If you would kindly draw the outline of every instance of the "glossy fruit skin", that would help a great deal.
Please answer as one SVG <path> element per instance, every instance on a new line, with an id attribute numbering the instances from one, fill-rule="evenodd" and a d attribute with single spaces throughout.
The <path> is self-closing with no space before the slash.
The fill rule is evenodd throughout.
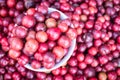
<path id="1" fill-rule="evenodd" d="M 61 32 L 58 28 L 50 28 L 47 30 L 48 38 L 49 40 L 53 40 L 53 41 L 57 40 L 60 36 Z"/>
<path id="2" fill-rule="evenodd" d="M 43 14 L 47 14 L 48 10 L 47 6 L 43 5 L 37 7 L 39 8 L 37 9 L 38 11 L 39 12 Z"/>
<path id="3" fill-rule="evenodd" d="M 102 45 L 104 46 L 101 46 L 99 50 L 100 54 L 105 55 L 109 53 L 110 51 L 107 45 Z"/>
<path id="4" fill-rule="evenodd" d="M 23 47 L 23 43 L 21 39 L 16 37 L 11 38 L 9 39 L 10 47 L 11 48 L 15 50 L 21 50 Z M 16 44 L 17 44 L 17 45 L 16 46 Z"/>
<path id="5" fill-rule="evenodd" d="M 28 55 L 32 55 L 37 51 L 38 47 L 38 42 L 37 41 L 33 39 L 29 39 L 26 43 L 24 49 L 24 53 Z"/>
<path id="6" fill-rule="evenodd" d="M 83 53 L 78 53 L 77 58 L 78 61 L 81 62 L 83 61 L 85 57 Z"/>
<path id="7" fill-rule="evenodd" d="M 54 61 L 50 62 L 44 62 L 43 65 L 45 68 L 49 69 L 54 67 L 55 63 Z"/>
<path id="8" fill-rule="evenodd" d="M 11 74 L 7 73 L 4 75 L 4 79 L 12 79 Z"/>
<path id="9" fill-rule="evenodd" d="M 58 44 L 64 48 L 69 48 L 71 43 L 70 39 L 66 36 L 61 36 L 58 41 Z"/>
<path id="10" fill-rule="evenodd" d="M 70 7 L 71 6 L 67 3 L 63 3 L 60 7 L 61 10 L 64 11 L 69 11 Z"/>
<path id="11" fill-rule="evenodd" d="M 73 79 L 72 75 L 68 73 L 68 74 L 65 75 L 64 79 L 67 80 L 73 80 Z"/>
<path id="12" fill-rule="evenodd" d="M 34 73 L 32 71 L 28 71 L 26 74 L 27 78 L 29 79 L 33 79 L 34 77 Z"/>
<path id="13" fill-rule="evenodd" d="M 51 17 L 57 20 L 60 19 L 60 13 L 56 11 L 54 13 L 53 11 L 50 15 Z"/>
<path id="14" fill-rule="evenodd" d="M 112 80 L 117 79 L 117 74 L 114 72 L 109 72 L 108 75 L 108 79 Z"/>
<path id="15" fill-rule="evenodd" d="M 43 55 L 41 53 L 37 52 L 34 54 L 34 58 L 38 61 L 42 61 L 43 59 Z"/>
<path id="16" fill-rule="evenodd" d="M 6 17 L 8 13 L 7 14 L 7 9 L 3 8 L 0 10 L 0 14 L 2 17 Z"/>
<path id="17" fill-rule="evenodd" d="M 50 28 L 58 26 L 57 25 L 56 20 L 53 18 L 49 18 L 45 21 L 47 28 Z"/>
<path id="18" fill-rule="evenodd" d="M 93 56 L 97 54 L 97 49 L 95 47 L 91 47 L 88 52 L 89 54 L 93 55 Z"/>
<path id="19" fill-rule="evenodd" d="M 115 19 L 115 23 L 120 24 L 120 17 L 118 17 Z"/>
<path id="20" fill-rule="evenodd" d="M 90 55 L 86 55 L 85 60 L 84 60 L 86 64 L 91 64 L 93 61 L 93 57 Z"/>
<path id="21" fill-rule="evenodd" d="M 48 37 L 47 33 L 43 31 L 40 31 L 36 33 L 36 39 L 40 42 L 42 43 L 47 41 Z"/>
<path id="22" fill-rule="evenodd" d="M 76 30 L 74 29 L 68 29 L 68 31 L 66 33 L 67 36 L 72 40 L 76 38 L 77 34 Z"/>
<path id="23" fill-rule="evenodd" d="M 20 38 L 25 38 L 27 34 L 27 29 L 26 28 L 22 26 L 18 26 L 15 30 L 15 35 Z"/>
<path id="24" fill-rule="evenodd" d="M 35 1 L 31 0 L 27 0 L 29 1 L 24 1 L 24 5 L 26 9 L 30 8 L 35 6 Z"/>
<path id="25" fill-rule="evenodd" d="M 56 42 L 52 41 L 48 41 L 48 46 L 50 50 L 54 48 L 56 46 Z"/>
<path id="26" fill-rule="evenodd" d="M 54 57 L 53 53 L 49 52 L 46 52 L 46 54 L 44 54 L 43 59 L 43 61 L 48 63 L 53 62 L 55 58 Z"/>
<path id="27" fill-rule="evenodd" d="M 113 63 L 109 62 L 105 65 L 105 69 L 108 71 L 110 71 L 114 70 L 114 66 Z"/>
<path id="28" fill-rule="evenodd" d="M 30 28 L 35 26 L 34 25 L 36 24 L 36 21 L 34 17 L 32 16 L 26 15 L 28 16 L 24 16 L 22 20 L 22 25 L 26 27 L 26 28 Z"/>
<path id="29" fill-rule="evenodd" d="M 17 16 L 16 17 L 14 20 L 15 23 L 19 25 L 23 24 L 22 23 L 22 19 L 24 16 L 24 14 L 21 14 Z"/>
<path id="30" fill-rule="evenodd" d="M 83 36 L 83 37 L 84 42 L 88 43 L 86 42 L 91 42 L 93 39 L 93 37 L 91 33 L 85 33 Z"/>
<path id="31" fill-rule="evenodd" d="M 8 7 L 12 8 L 16 5 L 16 1 L 14 0 L 8 0 L 7 3 Z"/>
<path id="32" fill-rule="evenodd" d="M 120 73 L 120 68 L 118 68 L 117 70 L 117 74 L 119 77 Z"/>
<path id="33" fill-rule="evenodd" d="M 24 8 L 23 2 L 22 1 L 18 1 L 16 5 L 16 9 L 20 11 L 22 11 Z"/>
<path id="34" fill-rule="evenodd" d="M 7 60 L 10 60 L 6 57 L 4 57 L 0 59 L 0 63 L 1 67 L 4 67 L 8 65 L 9 61 Z"/>
<path id="35" fill-rule="evenodd" d="M 28 56 L 24 55 L 20 56 L 18 59 L 18 63 L 23 66 L 29 62 L 29 60 Z"/>
<path id="36" fill-rule="evenodd" d="M 92 28 L 94 23 L 93 21 L 88 21 L 87 23 L 86 21 L 86 26 L 84 26 L 88 29 Z"/>
<path id="37" fill-rule="evenodd" d="M 17 59 L 21 54 L 21 52 L 13 49 L 10 49 L 9 52 L 9 56 L 14 59 Z"/>
<path id="38" fill-rule="evenodd" d="M 4 57 L 5 56 L 5 52 L 1 50 L 0 51 L 0 58 Z"/>
<path id="39" fill-rule="evenodd" d="M 77 73 L 78 68 L 76 67 L 72 67 L 69 69 L 69 73 L 73 75 Z"/>
<path id="40" fill-rule="evenodd" d="M 64 49 L 63 48 L 59 46 L 55 46 L 53 49 L 53 53 L 54 53 L 57 59 L 60 59 L 64 57 L 62 56 L 66 55 L 64 53 Z"/>
<path id="41" fill-rule="evenodd" d="M 33 14 L 37 22 L 44 22 L 45 20 L 45 16 L 42 14 L 38 12 L 36 12 Z"/>
<path id="42" fill-rule="evenodd" d="M 66 32 L 68 29 L 68 25 L 65 23 L 59 23 L 57 27 L 62 31 L 60 32 Z"/>
<path id="43" fill-rule="evenodd" d="M 106 80 L 107 78 L 107 77 L 106 73 L 102 72 L 100 72 L 98 78 L 101 80 Z"/>
<path id="44" fill-rule="evenodd" d="M 18 72 L 14 72 L 12 76 L 13 79 L 16 80 L 16 79 L 18 80 L 22 79 L 20 77 L 20 75 Z"/>
<path id="45" fill-rule="evenodd" d="M 60 68 L 58 68 L 54 70 L 53 69 L 52 74 L 56 76 L 60 74 Z"/>
<path id="46" fill-rule="evenodd" d="M 27 11 L 27 15 L 34 15 L 36 11 L 35 10 L 34 8 L 29 8 Z"/>
<path id="47" fill-rule="evenodd" d="M 46 78 L 46 74 L 41 72 L 37 72 L 39 73 L 36 73 L 37 78 L 40 79 L 45 79 Z"/>
<path id="48" fill-rule="evenodd" d="M 36 24 L 35 30 L 38 31 L 46 31 L 46 27 L 45 24 L 41 23 L 37 23 L 39 24 Z"/>
<path id="49" fill-rule="evenodd" d="M 106 64 L 108 61 L 108 57 L 106 56 L 100 56 L 99 59 L 100 64 Z"/>
<path id="50" fill-rule="evenodd" d="M 73 67 L 76 66 L 77 66 L 78 62 L 77 64 L 77 59 L 76 59 L 73 57 L 71 57 L 68 62 L 69 65 Z"/>
<path id="51" fill-rule="evenodd" d="M 48 51 L 48 47 L 47 43 L 41 43 L 38 48 L 38 52 L 40 53 L 44 53 Z"/>
<path id="52" fill-rule="evenodd" d="M 37 69 L 39 69 L 41 67 L 41 63 L 40 65 L 39 61 L 33 60 L 31 63 L 32 68 Z"/>
<path id="53" fill-rule="evenodd" d="M 95 76 L 95 72 L 94 68 L 89 67 L 91 68 L 86 68 L 84 72 L 87 77 L 91 77 Z"/>
<path id="54" fill-rule="evenodd" d="M 26 40 L 33 39 L 35 39 L 35 36 L 36 32 L 32 30 L 30 31 L 29 31 L 26 37 Z"/>
<path id="55" fill-rule="evenodd" d="M 63 75 L 65 75 L 67 72 L 67 68 L 63 67 L 64 68 L 61 68 L 60 74 Z"/>

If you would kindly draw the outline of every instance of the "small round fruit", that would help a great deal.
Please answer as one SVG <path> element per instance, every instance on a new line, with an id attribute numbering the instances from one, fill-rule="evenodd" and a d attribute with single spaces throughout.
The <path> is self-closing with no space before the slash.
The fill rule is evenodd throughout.
<path id="1" fill-rule="evenodd" d="M 47 33 L 43 31 L 40 31 L 36 33 L 36 39 L 40 42 L 42 43 L 47 41 L 48 37 Z"/>
<path id="2" fill-rule="evenodd" d="M 16 37 L 13 37 L 9 39 L 10 47 L 11 48 L 15 50 L 21 50 L 23 48 L 23 44 L 22 40 Z"/>
<path id="3" fill-rule="evenodd" d="M 69 28 L 66 34 L 71 40 L 75 39 L 77 37 L 77 33 L 76 29 L 74 29 L 70 28 L 70 30 Z"/>
<path id="4" fill-rule="evenodd" d="M 8 56 L 14 59 L 16 59 L 20 56 L 21 52 L 13 49 L 10 49 L 8 54 L 10 55 Z"/>
<path id="5" fill-rule="evenodd" d="M 65 23 L 60 23 L 59 22 L 58 27 L 61 31 L 62 32 L 66 32 L 68 29 L 68 25 Z"/>
<path id="6" fill-rule="evenodd" d="M 23 50 L 25 54 L 30 55 L 32 55 L 37 51 L 38 47 L 38 42 L 34 39 L 29 39 L 25 44 L 24 50 Z"/>
<path id="7" fill-rule="evenodd" d="M 47 30 L 48 38 L 48 39 L 53 41 L 57 40 L 60 36 L 61 32 L 59 29 L 60 28 L 53 27 L 55 28 L 50 28 Z"/>
<path id="8" fill-rule="evenodd" d="M 32 68 L 37 69 L 39 69 L 41 66 L 40 62 L 36 60 L 33 60 L 31 63 Z"/>
<path id="9" fill-rule="evenodd" d="M 62 56 L 66 55 L 64 53 L 64 49 L 62 47 L 58 46 L 57 46 L 53 48 L 53 52 L 55 55 L 57 59 L 60 59 L 64 57 Z"/>
<path id="10" fill-rule="evenodd" d="M 48 18 L 45 22 L 45 23 L 48 29 L 49 28 L 56 27 L 57 25 L 57 23 L 55 19 L 53 18 Z"/>
<path id="11" fill-rule="evenodd" d="M 58 41 L 58 45 L 62 46 L 64 48 L 69 48 L 70 47 L 70 43 L 71 43 L 69 38 L 68 37 L 63 35 L 63 36 L 60 37 Z"/>
<path id="12" fill-rule="evenodd" d="M 106 73 L 102 72 L 100 72 L 98 76 L 99 80 L 106 80 L 107 78 L 107 77 Z"/>
<path id="13" fill-rule="evenodd" d="M 36 21 L 34 17 L 29 15 L 27 15 L 23 17 L 22 21 L 22 25 L 28 28 L 34 27 L 36 23 Z"/>

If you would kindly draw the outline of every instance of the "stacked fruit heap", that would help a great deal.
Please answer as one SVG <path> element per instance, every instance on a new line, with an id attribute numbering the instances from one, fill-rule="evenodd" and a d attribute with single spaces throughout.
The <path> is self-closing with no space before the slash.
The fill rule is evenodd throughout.
<path id="1" fill-rule="evenodd" d="M 0 0 L 0 80 L 120 80 L 120 0 Z M 31 71 L 25 68 L 24 65 L 29 63 L 35 69 L 43 67 L 50 69 L 64 57 L 68 51 L 68 49 L 71 45 L 71 41 L 77 37 L 76 47 L 71 57 L 65 66 L 56 69 L 50 72 L 51 73 L 35 72 Z M 67 15 L 69 19 L 61 20 L 60 17 L 60 13 L 55 11 L 49 14 L 48 13 L 48 8 L 50 7 L 55 8 L 61 11 Z"/>
<path id="2" fill-rule="evenodd" d="M 43 6 L 39 6 L 36 11 L 35 8 L 32 8 L 28 9 L 26 15 L 23 16 L 22 21 L 20 26 L 17 25 L 12 27 L 10 35 L 8 35 L 9 39 L 8 40 L 10 48 L 8 52 L 8 54 L 11 58 L 19 60 L 18 61 L 18 63 L 24 66 L 26 64 L 30 62 L 32 67 L 36 69 L 41 68 L 39 67 L 43 66 L 48 69 L 51 68 L 64 57 L 67 52 L 68 48 L 70 47 L 71 41 L 72 40 L 77 37 L 77 33 L 76 30 L 68 26 L 70 25 L 65 22 L 70 20 L 60 20 L 60 13 L 56 11 L 52 12 L 53 13 L 48 14 L 48 8 Z M 30 55 L 30 60 L 29 58 Z M 42 10 L 43 9 L 45 10 Z"/>

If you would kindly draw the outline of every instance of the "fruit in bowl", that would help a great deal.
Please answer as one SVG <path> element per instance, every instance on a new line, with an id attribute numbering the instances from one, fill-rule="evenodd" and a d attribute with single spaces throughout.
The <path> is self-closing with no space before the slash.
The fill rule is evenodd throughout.
<path id="1" fill-rule="evenodd" d="M 51 68 L 55 69 L 63 65 L 69 59 L 73 52 L 75 47 L 75 38 L 77 37 L 77 33 L 76 29 L 70 27 L 66 21 L 70 22 L 66 15 L 59 11 L 53 8 L 48 8 L 44 6 L 45 7 L 44 10 L 40 10 L 44 7 L 42 6 L 40 6 L 37 8 L 28 9 L 22 19 L 21 25 L 17 24 L 13 27 L 11 35 L 9 35 L 9 43 L 10 45 L 9 56 L 14 59 L 18 60 L 18 63 L 22 65 L 28 68 L 31 67 L 33 70 L 42 69 L 40 68 L 53 69 Z M 27 66 L 24 65 L 29 65 Z M 15 54 L 17 55 L 14 55 Z"/>

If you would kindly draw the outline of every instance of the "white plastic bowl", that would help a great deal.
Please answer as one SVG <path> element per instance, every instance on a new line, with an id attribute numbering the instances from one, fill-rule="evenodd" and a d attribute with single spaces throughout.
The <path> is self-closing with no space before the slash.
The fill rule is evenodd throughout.
<path id="1" fill-rule="evenodd" d="M 66 53 L 66 57 L 65 55 L 64 57 L 60 62 L 56 63 L 54 67 L 50 69 L 42 68 L 36 69 L 32 68 L 30 64 L 26 64 L 25 66 L 28 70 L 29 69 L 33 71 L 40 72 L 46 72 L 47 73 L 62 66 L 68 61 L 72 54 L 74 50 L 76 42 L 76 39 L 74 39 L 71 44 L 71 47 L 69 49 L 67 55 Z M 60 19 L 63 20 L 68 18 L 65 14 L 60 11 L 53 8 L 49 8 L 48 10 L 48 14 L 52 13 L 50 12 L 58 11 L 60 14 Z"/>

